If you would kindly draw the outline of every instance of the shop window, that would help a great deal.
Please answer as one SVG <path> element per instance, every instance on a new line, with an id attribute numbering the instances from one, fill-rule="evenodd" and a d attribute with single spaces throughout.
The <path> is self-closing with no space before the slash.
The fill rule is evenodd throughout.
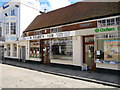
<path id="1" fill-rule="evenodd" d="M 40 58 L 41 57 L 40 48 L 40 42 L 36 40 L 37 41 L 30 41 L 30 57 L 35 58 Z"/>
<path id="2" fill-rule="evenodd" d="M 71 36 L 70 38 L 66 38 L 54 39 L 52 41 L 52 51 L 51 49 L 52 53 L 52 58 L 51 56 L 52 59 L 63 60 L 72 60 L 73 54 L 72 40 Z"/>
<path id="3" fill-rule="evenodd" d="M 116 33 L 111 34 L 97 35 L 99 36 L 95 38 L 97 38 L 97 43 L 96 58 L 96 63 L 101 63 L 116 64 L 120 64 L 120 45 L 119 41 L 120 43 L 120 38 L 117 38 L 120 36 Z"/>
<path id="4" fill-rule="evenodd" d="M 11 22 L 11 34 L 16 34 L 16 23 L 15 22 Z"/>
<path id="5" fill-rule="evenodd" d="M 94 43 L 94 37 L 86 37 L 85 39 L 85 43 Z"/>

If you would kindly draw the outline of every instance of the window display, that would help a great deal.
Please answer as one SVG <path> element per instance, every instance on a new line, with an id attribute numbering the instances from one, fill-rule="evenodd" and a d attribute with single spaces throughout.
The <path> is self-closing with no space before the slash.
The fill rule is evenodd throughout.
<path id="1" fill-rule="evenodd" d="M 116 37 L 119 35 L 115 34 L 108 34 L 108 37 L 103 37 L 106 35 L 102 35 L 98 38 L 97 39 L 97 49 L 96 54 L 97 58 L 96 56 L 96 62 L 99 63 L 103 63 L 116 64 L 120 64 L 120 42 L 119 44 L 120 40 L 120 39 Z M 113 36 L 113 37 L 109 37 L 112 36 Z M 115 36 L 115 39 L 114 37 Z"/>
<path id="2" fill-rule="evenodd" d="M 37 41 L 30 41 L 30 57 L 36 58 L 40 58 L 41 57 L 40 48 L 40 42 L 36 40 Z"/>
<path id="3" fill-rule="evenodd" d="M 52 41 L 52 46 L 51 47 L 52 51 L 51 49 L 52 55 L 52 57 L 50 58 L 54 59 L 67 60 L 72 60 L 73 52 L 73 51 L 72 47 L 73 49 L 72 44 L 72 38 L 70 37 L 66 38 L 64 38 L 54 39 Z"/>

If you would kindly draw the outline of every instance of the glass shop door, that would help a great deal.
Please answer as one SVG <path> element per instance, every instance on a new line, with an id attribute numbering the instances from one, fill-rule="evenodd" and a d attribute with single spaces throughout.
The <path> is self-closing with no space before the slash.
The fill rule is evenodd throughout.
<path id="1" fill-rule="evenodd" d="M 41 48 L 42 52 L 41 50 L 42 54 L 42 61 L 44 64 L 48 64 L 49 66 L 50 62 L 50 46 L 49 41 L 51 40 L 41 40 L 41 43 L 42 47 Z"/>
<path id="2" fill-rule="evenodd" d="M 95 70 L 96 68 L 96 66 L 94 60 L 94 36 L 87 36 L 83 38 L 84 40 L 84 41 L 83 45 L 84 43 L 83 47 L 84 46 L 83 50 L 84 48 L 83 53 L 84 53 L 83 56 L 84 56 L 83 59 L 84 57 L 83 63 L 87 64 L 88 70 Z"/>

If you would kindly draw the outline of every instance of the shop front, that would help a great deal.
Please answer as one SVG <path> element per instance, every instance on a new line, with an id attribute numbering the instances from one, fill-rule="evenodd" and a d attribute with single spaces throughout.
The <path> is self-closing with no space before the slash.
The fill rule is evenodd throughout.
<path id="1" fill-rule="evenodd" d="M 80 54 L 84 57 L 79 57 L 82 62 L 81 66 L 84 65 L 86 65 L 89 71 L 90 70 L 96 70 L 97 68 L 108 69 L 115 70 L 119 70 L 120 68 L 120 37 L 118 31 L 119 33 L 120 27 L 116 25 L 117 26 L 112 26 L 99 28 L 95 28 L 83 30 L 80 30 L 76 31 L 76 36 L 79 36 L 83 38 L 80 38 L 84 41 L 82 43 L 83 49 L 83 53 Z M 73 54 L 75 51 L 76 50 L 73 50 Z M 80 44 L 81 46 L 81 43 Z"/>
<path id="2" fill-rule="evenodd" d="M 26 37 L 22 39 L 25 40 L 29 41 L 29 44 L 27 54 L 28 52 L 27 57 L 29 58 L 26 58 L 26 60 L 39 61 L 45 64 L 49 65 L 51 63 L 56 63 L 56 62 L 60 64 L 62 62 L 66 63 L 67 64 L 71 63 L 73 60 L 73 41 L 72 39 L 74 35 L 75 37 L 75 31 L 69 31 L 65 32 L 61 32 L 48 34 L 41 34 L 41 35 Z"/>
<path id="3" fill-rule="evenodd" d="M 30 49 L 30 54 L 28 54 L 30 58 L 34 58 L 31 60 L 36 60 L 41 61 L 45 64 L 55 63 L 60 64 L 76 66 L 81 67 L 84 65 L 86 65 L 89 71 L 90 70 L 96 70 L 97 68 L 110 69 L 115 70 L 119 70 L 120 62 L 120 37 L 118 33 L 120 29 L 120 27 L 116 24 L 110 24 L 112 25 L 107 24 L 105 24 L 110 26 L 106 26 L 102 24 L 103 26 L 100 27 L 99 25 L 99 21 L 98 20 L 97 26 L 90 26 L 93 28 L 86 28 L 86 24 L 87 26 L 92 25 L 87 23 L 82 24 L 82 28 L 84 25 L 84 28 L 71 31 L 64 31 L 49 33 L 31 36 L 25 37 L 23 39 L 30 41 L 29 47 Z"/>
<path id="4" fill-rule="evenodd" d="M 118 70 L 120 65 L 120 37 L 118 33 L 114 32 L 113 33 L 109 33 L 97 35 L 96 38 L 96 52 L 95 61 L 97 65 L 97 67 L 104 68 L 106 67 L 108 69 L 113 69 Z"/>

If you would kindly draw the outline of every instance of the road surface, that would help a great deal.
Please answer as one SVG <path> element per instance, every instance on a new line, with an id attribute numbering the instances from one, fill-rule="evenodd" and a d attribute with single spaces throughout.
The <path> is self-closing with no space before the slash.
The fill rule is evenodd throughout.
<path id="1" fill-rule="evenodd" d="M 32 70 L 22 68 L 18 67 L 16 67 L 8 65 L 0 64 L 0 74 L 1 72 L 0 79 L 0 88 L 114 88 L 110 86 L 107 86 L 100 84 L 89 82 L 75 79 L 59 76 L 45 73 Z"/>

